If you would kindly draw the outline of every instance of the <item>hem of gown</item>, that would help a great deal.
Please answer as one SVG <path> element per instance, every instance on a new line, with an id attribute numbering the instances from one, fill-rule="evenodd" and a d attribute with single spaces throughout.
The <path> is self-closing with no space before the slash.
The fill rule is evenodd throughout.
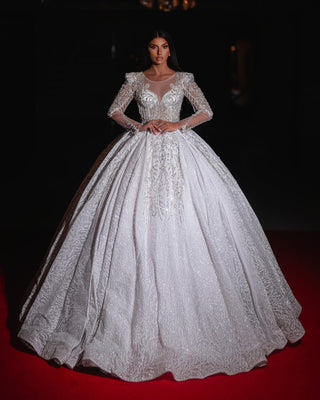
<path id="1" fill-rule="evenodd" d="M 56 362 L 59 366 L 65 366 L 70 369 L 74 369 L 77 367 L 96 368 L 107 377 L 111 376 L 129 382 L 137 382 L 150 381 L 160 377 L 170 371 L 175 381 L 183 381 L 193 379 L 201 379 L 218 374 L 224 374 L 230 376 L 245 372 L 248 372 L 256 368 L 264 367 L 268 362 L 267 357 L 276 350 L 282 350 L 290 343 L 296 343 L 304 336 L 305 332 L 304 330 L 298 333 L 294 339 L 291 336 L 290 340 L 285 337 L 283 343 L 272 343 L 270 342 L 262 343 L 249 351 L 242 353 L 245 361 L 241 366 L 223 367 L 208 366 L 210 362 L 204 362 L 207 366 L 197 366 L 198 372 L 190 372 L 187 374 L 178 372 L 181 367 L 181 360 L 174 361 L 172 358 L 160 360 L 157 364 L 164 364 L 164 367 L 159 366 L 157 370 L 151 366 L 148 372 L 138 374 L 134 376 L 132 372 L 137 366 L 134 360 L 126 365 L 125 369 L 130 370 L 132 374 L 127 374 L 121 371 L 117 368 L 103 366 L 99 358 L 103 358 L 112 362 L 113 357 L 103 356 L 103 352 L 94 349 L 88 350 L 84 349 L 79 355 L 71 355 L 72 351 L 66 351 L 63 355 L 63 350 L 57 346 L 54 352 L 47 352 L 43 351 L 45 346 L 40 345 L 40 341 L 35 338 L 34 334 L 30 333 L 26 328 L 19 332 L 18 337 L 25 345 L 39 356 L 47 361 L 52 360 Z M 194 361 L 194 356 L 190 356 L 190 360 Z M 250 363 L 246 360 L 251 356 Z M 247 363 L 246 367 L 243 365 Z"/>

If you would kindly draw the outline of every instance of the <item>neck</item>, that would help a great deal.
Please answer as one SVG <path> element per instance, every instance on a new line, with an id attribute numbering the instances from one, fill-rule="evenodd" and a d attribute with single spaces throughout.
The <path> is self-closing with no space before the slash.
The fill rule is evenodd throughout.
<path id="1" fill-rule="evenodd" d="M 159 65 L 155 65 L 153 64 L 150 68 L 150 69 L 154 75 L 160 76 L 163 75 L 170 73 L 171 71 L 167 64 Z"/>

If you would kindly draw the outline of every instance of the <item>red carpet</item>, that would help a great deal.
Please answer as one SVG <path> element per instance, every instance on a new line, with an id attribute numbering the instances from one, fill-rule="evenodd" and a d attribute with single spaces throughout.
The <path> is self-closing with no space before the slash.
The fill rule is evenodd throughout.
<path id="1" fill-rule="evenodd" d="M 307 333 L 298 344 L 286 346 L 283 350 L 274 353 L 268 357 L 268 363 L 265 367 L 255 369 L 249 372 L 230 376 L 220 374 L 201 379 L 196 379 L 175 383 L 170 372 L 151 382 L 131 383 L 101 376 L 94 370 L 81 370 L 73 371 L 63 367 L 58 368 L 32 354 L 21 344 L 14 339 L 16 315 L 23 292 L 36 269 L 49 241 L 51 233 L 14 233 L 6 232 L 1 234 L 2 252 L 2 277 L 0 297 L 0 350 L 1 364 L 0 399 L 5 400 L 46 400 L 61 399 L 92 400 L 127 399 L 134 400 L 181 399 L 185 400 L 230 399 L 262 400 L 267 399 L 314 400 L 320 397 L 319 371 L 319 347 L 320 327 L 319 316 L 320 294 L 320 232 L 294 232 L 274 231 L 266 233 L 284 274 L 295 295 L 302 306 L 301 321 Z"/>

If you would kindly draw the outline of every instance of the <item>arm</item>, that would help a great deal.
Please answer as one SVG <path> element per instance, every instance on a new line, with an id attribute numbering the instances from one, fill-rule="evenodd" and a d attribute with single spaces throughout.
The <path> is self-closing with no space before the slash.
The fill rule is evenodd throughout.
<path id="1" fill-rule="evenodd" d="M 126 129 L 135 133 L 139 132 L 142 124 L 126 116 L 124 112 L 132 100 L 134 96 L 134 87 L 133 89 L 134 78 L 132 73 L 127 73 L 125 76 L 125 80 L 120 89 L 109 109 L 107 115 L 120 125 Z"/>
<path id="2" fill-rule="evenodd" d="M 205 97 L 202 91 L 199 87 L 194 80 L 193 74 L 189 73 L 185 73 L 183 84 L 184 92 L 185 96 L 189 99 L 195 112 L 190 116 L 184 119 L 179 121 L 179 125 L 182 130 L 190 129 L 211 119 L 212 119 L 213 114 L 212 110 Z"/>

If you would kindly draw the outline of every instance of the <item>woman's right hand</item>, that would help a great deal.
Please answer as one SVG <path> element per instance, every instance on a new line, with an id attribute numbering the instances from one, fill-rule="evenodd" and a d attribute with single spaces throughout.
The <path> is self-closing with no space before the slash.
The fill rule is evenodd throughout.
<path id="1" fill-rule="evenodd" d="M 141 126 L 140 130 L 143 131 L 149 131 L 149 132 L 157 135 L 160 131 L 160 129 L 156 126 L 159 124 L 160 120 L 151 120 Z"/>

